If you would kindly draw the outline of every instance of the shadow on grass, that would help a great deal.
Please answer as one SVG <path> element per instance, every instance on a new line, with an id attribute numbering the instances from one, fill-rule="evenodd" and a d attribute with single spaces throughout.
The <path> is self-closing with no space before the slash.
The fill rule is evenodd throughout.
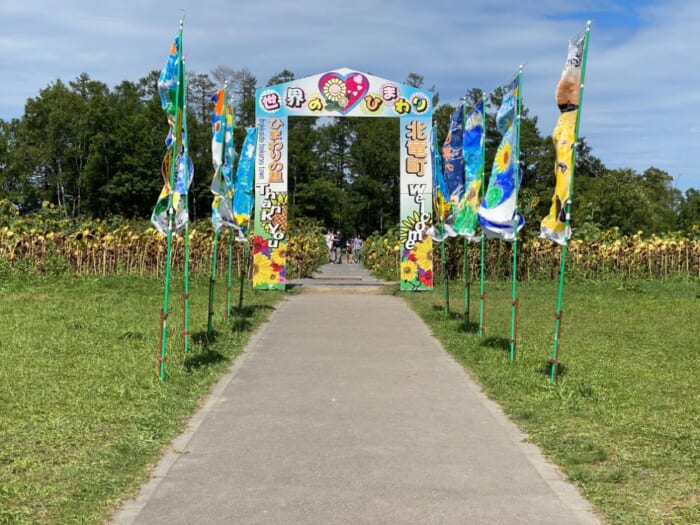
<path id="1" fill-rule="evenodd" d="M 247 319 L 252 317 L 257 311 L 264 310 L 273 310 L 276 308 L 274 306 L 263 304 L 264 305 L 255 304 L 250 305 L 244 305 L 240 308 L 236 306 L 231 311 L 231 316 L 234 317 L 245 318 Z"/>
<path id="2" fill-rule="evenodd" d="M 237 332 L 250 331 L 252 328 L 252 323 L 251 319 L 255 316 L 256 312 L 266 310 L 274 310 L 275 307 L 268 305 L 254 305 L 245 305 L 241 307 L 235 307 L 231 309 L 230 326 L 232 331 Z"/>
<path id="3" fill-rule="evenodd" d="M 220 332 L 216 330 L 212 330 L 212 333 L 210 334 L 206 331 L 202 331 L 191 334 L 191 338 L 192 342 L 196 344 L 201 345 L 205 352 L 208 351 L 208 347 L 218 339 Z"/>
<path id="4" fill-rule="evenodd" d="M 213 365 L 225 360 L 227 358 L 217 351 L 205 349 L 206 350 L 193 356 L 189 355 L 185 358 L 184 365 L 185 371 L 189 372 L 204 367 Z"/>
<path id="5" fill-rule="evenodd" d="M 192 341 L 195 345 L 201 346 L 204 353 L 209 352 L 209 346 L 215 343 L 221 334 L 218 330 L 212 330 L 211 334 L 207 333 L 206 329 L 200 332 L 196 332 L 191 335 Z"/>
<path id="6" fill-rule="evenodd" d="M 479 333 L 479 323 L 474 321 L 469 321 L 465 324 L 464 321 L 463 316 L 458 316 L 462 322 L 459 326 L 459 331 L 463 333 Z"/>
<path id="7" fill-rule="evenodd" d="M 539 373 L 547 377 L 551 377 L 552 365 L 551 361 L 547 360 L 546 361 L 542 361 L 541 365 L 534 369 Z M 568 369 L 564 364 L 560 362 L 558 366 L 558 371 L 557 375 L 559 379 L 567 373 Z"/>
<path id="8" fill-rule="evenodd" d="M 497 349 L 505 351 L 510 351 L 510 339 L 503 337 L 491 336 L 484 338 L 481 342 L 481 346 L 489 348 Z"/>

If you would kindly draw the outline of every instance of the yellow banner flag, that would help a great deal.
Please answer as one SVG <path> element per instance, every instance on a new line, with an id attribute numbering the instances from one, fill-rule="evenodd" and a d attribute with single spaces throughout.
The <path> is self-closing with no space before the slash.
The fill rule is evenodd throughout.
<path id="1" fill-rule="evenodd" d="M 556 88 L 555 97 L 561 113 L 552 136 L 556 152 L 555 170 L 556 184 L 549 213 L 541 222 L 541 232 L 540 237 L 549 239 L 562 245 L 566 244 L 571 234 L 567 219 L 567 202 L 571 194 L 571 178 L 574 167 L 573 162 L 577 130 L 576 126 L 579 109 L 579 103 L 583 57 L 585 40 L 585 34 L 581 34 L 570 42 L 566 64 Z"/>

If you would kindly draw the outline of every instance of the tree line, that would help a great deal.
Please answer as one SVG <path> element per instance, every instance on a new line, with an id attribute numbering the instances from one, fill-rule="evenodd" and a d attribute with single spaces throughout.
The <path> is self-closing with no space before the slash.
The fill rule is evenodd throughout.
<path id="1" fill-rule="evenodd" d="M 153 71 L 135 82 L 125 80 L 112 89 L 84 73 L 72 81 L 55 80 L 26 101 L 23 117 L 0 122 L 0 193 L 26 215 L 40 208 L 43 201 L 55 202 L 70 218 L 120 216 L 131 218 L 148 218 L 163 183 L 160 172 L 167 126 L 156 88 L 159 71 Z M 382 232 L 397 225 L 399 214 L 399 119 L 340 118 L 324 119 L 289 117 L 289 211 L 292 217 L 311 217 L 330 227 L 363 233 Z M 628 168 L 608 169 L 582 137 L 580 141 L 575 176 L 573 224 L 578 236 L 594 241 L 604 230 L 616 227 L 623 235 L 641 231 L 658 234 L 680 230 L 697 232 L 700 225 L 700 192 L 692 187 L 684 193 L 674 187 L 672 175 L 653 166 L 640 173 Z M 235 99 L 235 140 L 238 150 L 243 142 L 245 127 L 254 125 L 257 78 L 247 68 L 236 70 L 223 66 L 205 74 L 188 72 L 188 133 L 195 174 L 190 196 L 190 209 L 194 219 L 208 218 L 211 204 L 211 95 L 226 81 Z M 548 210 L 554 184 L 554 150 L 550 136 L 542 136 L 535 117 L 525 109 L 521 123 L 521 161 L 523 173 L 520 201 L 528 231 L 535 233 Z M 487 175 L 500 138 L 495 125 L 495 114 L 503 93 L 497 89 L 487 100 Z M 442 145 L 454 106 L 440 103 L 436 94 L 434 118 Z M 286 69 L 269 79 L 266 86 L 293 80 L 294 74 Z M 410 72 L 405 82 L 423 88 L 423 76 Z M 482 94 L 475 88 L 466 93 L 467 104 L 475 103 Z"/>

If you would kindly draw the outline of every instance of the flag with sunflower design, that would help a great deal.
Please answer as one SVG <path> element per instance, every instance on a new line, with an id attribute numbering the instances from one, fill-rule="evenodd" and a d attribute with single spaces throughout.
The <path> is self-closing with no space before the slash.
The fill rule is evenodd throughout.
<path id="1" fill-rule="evenodd" d="M 483 182 L 484 168 L 483 164 L 484 160 L 485 146 L 484 103 L 482 99 L 466 116 L 463 135 L 464 191 L 454 213 L 455 217 L 453 228 L 456 234 L 472 240 L 477 240 L 481 237 L 476 236 L 476 229 L 478 225 L 478 214 L 480 199 L 480 193 Z"/>
<path id="2" fill-rule="evenodd" d="M 427 233 L 437 242 L 441 242 L 448 236 L 445 231 L 445 220 L 450 211 L 448 210 L 449 202 L 448 197 L 449 193 L 443 171 L 442 155 L 437 140 L 437 128 L 434 126 L 432 134 L 432 143 L 431 152 L 433 179 L 433 205 L 432 224 Z"/>
<path id="3" fill-rule="evenodd" d="M 233 137 L 233 107 L 231 102 L 226 103 L 226 89 L 222 88 L 212 98 L 214 105 L 212 116 L 212 162 L 214 169 L 214 174 L 211 186 L 211 190 L 214 195 L 212 203 L 212 222 L 214 229 L 218 230 L 225 226 L 232 227 L 236 225 L 233 213 L 234 186 L 233 167 L 235 152 Z"/>
<path id="4" fill-rule="evenodd" d="M 567 60 L 554 94 L 561 113 L 552 136 L 556 153 L 556 159 L 554 168 L 556 183 L 549 214 L 541 221 L 540 237 L 551 240 L 561 245 L 565 244 L 572 234 L 566 219 L 567 211 L 567 202 L 570 196 L 574 149 L 576 140 L 576 125 L 578 114 L 585 41 L 585 33 L 578 36 L 569 42 Z"/>
<path id="5" fill-rule="evenodd" d="M 244 142 L 238 164 L 233 202 L 233 213 L 236 227 L 239 233 L 238 238 L 239 241 L 245 242 L 249 230 L 251 213 L 254 203 L 253 186 L 255 165 L 255 161 L 257 146 L 257 127 L 251 127 L 246 129 L 246 138 Z"/>
<path id="6" fill-rule="evenodd" d="M 182 57 L 182 31 L 181 29 L 171 46 L 167 61 L 159 76 L 158 87 L 162 108 L 168 120 L 169 128 L 165 141 L 167 150 L 161 165 L 161 172 L 164 183 L 151 217 L 151 222 L 161 234 L 166 235 L 170 224 L 168 207 L 172 206 L 174 231 L 178 232 L 189 220 L 186 202 L 186 196 L 192 180 L 194 169 L 187 147 L 185 67 Z M 171 173 L 174 169 L 174 181 L 171 185 Z"/>
<path id="7" fill-rule="evenodd" d="M 516 234 L 524 224 L 524 218 L 521 213 L 516 211 L 517 197 L 517 191 L 521 182 L 521 174 L 515 154 L 518 150 L 518 129 L 515 120 L 519 104 L 519 77 L 516 77 L 505 89 L 502 102 L 497 113 L 496 120 L 498 129 L 503 135 L 497 150 L 492 169 L 491 175 L 486 193 L 481 203 L 478 214 L 480 224 L 488 238 L 500 238 L 507 241 L 513 241 Z M 513 227 L 517 223 L 517 232 Z"/>

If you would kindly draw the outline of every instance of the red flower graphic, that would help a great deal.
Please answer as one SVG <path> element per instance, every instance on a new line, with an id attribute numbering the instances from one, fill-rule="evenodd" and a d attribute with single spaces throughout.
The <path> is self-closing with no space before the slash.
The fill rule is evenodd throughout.
<path id="1" fill-rule="evenodd" d="M 425 271 L 420 271 L 419 274 L 419 281 L 425 286 L 432 286 L 433 280 L 432 270 L 429 270 Z"/>
<path id="2" fill-rule="evenodd" d="M 267 241 L 262 237 L 260 236 L 255 236 L 253 240 L 253 242 L 254 248 L 253 253 L 260 253 L 260 252 L 268 250 L 269 248 Z"/>

